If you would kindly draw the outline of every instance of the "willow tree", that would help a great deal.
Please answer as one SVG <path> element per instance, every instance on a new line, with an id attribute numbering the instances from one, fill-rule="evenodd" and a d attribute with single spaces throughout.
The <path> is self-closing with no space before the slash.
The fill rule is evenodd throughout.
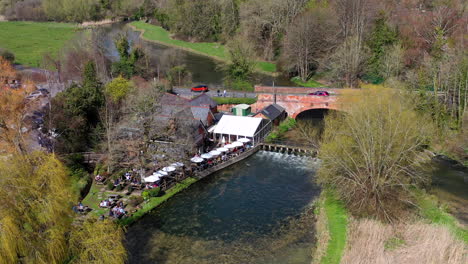
<path id="1" fill-rule="evenodd" d="M 72 196 L 69 187 L 67 168 L 53 155 L 37 152 L 27 156 L 15 156 L 0 162 L 0 220 L 0 259 L 5 263 L 58 263 L 66 259 L 68 253 L 66 235 L 70 228 L 71 220 L 70 212 Z"/>
<path id="2" fill-rule="evenodd" d="M 123 230 L 111 221 L 109 220 L 105 220 L 103 221 L 86 221 L 82 226 L 75 229 L 71 232 L 70 241 L 70 246 L 71 254 L 73 257 L 71 263 L 80 263 L 113 264 L 124 263 L 127 255 L 126 250 L 121 241 L 123 240 L 124 234 Z"/>
<path id="3" fill-rule="evenodd" d="M 414 111 L 411 104 L 399 90 L 385 89 L 365 89 L 359 97 L 353 96 L 351 102 L 343 101 L 346 114 L 329 114 L 325 120 L 325 128 L 322 145 L 319 151 L 319 158 L 323 160 L 323 164 L 319 170 L 318 177 L 320 182 L 335 188 L 342 199 L 346 201 L 351 211 L 357 214 L 376 216 L 389 220 L 395 217 L 402 207 L 411 202 L 410 189 L 430 180 L 429 174 L 421 172 L 425 161 L 423 153 L 431 138 L 431 122 L 425 117 Z"/>

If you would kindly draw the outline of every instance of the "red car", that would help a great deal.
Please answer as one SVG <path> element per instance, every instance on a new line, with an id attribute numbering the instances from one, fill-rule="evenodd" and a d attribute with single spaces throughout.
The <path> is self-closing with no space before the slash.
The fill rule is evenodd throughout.
<path id="1" fill-rule="evenodd" d="M 207 92 L 208 90 L 208 86 L 206 85 L 197 85 L 199 86 L 192 87 L 191 90 L 193 92 Z"/>
<path id="2" fill-rule="evenodd" d="M 315 91 L 317 92 L 309 93 L 309 95 L 320 96 L 329 96 L 330 94 L 326 91 Z"/>

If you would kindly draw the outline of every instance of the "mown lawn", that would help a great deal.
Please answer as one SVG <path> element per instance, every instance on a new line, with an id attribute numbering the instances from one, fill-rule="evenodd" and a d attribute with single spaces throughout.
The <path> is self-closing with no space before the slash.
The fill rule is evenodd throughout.
<path id="1" fill-rule="evenodd" d="M 148 40 L 162 43 L 171 46 L 182 48 L 189 51 L 208 56 L 227 62 L 229 59 L 228 55 L 227 50 L 224 45 L 217 43 L 206 42 L 200 43 L 196 43 L 188 42 L 180 40 L 173 39 L 170 37 L 170 33 L 161 27 L 148 24 L 141 21 L 137 21 L 130 24 L 136 28 L 136 29 L 144 31 L 143 37 Z M 257 70 L 271 73 L 276 72 L 276 66 L 274 63 L 259 61 L 256 66 Z"/>
<path id="2" fill-rule="evenodd" d="M 246 104 L 250 105 L 256 103 L 257 99 L 258 98 L 240 98 L 222 97 L 212 97 L 213 100 L 220 105 L 225 104 Z"/>
<path id="3" fill-rule="evenodd" d="M 337 199 L 332 191 L 325 190 L 323 194 L 325 197 L 323 205 L 322 210 L 324 210 L 327 218 L 328 225 L 329 239 L 325 255 L 323 257 L 320 262 L 322 264 L 339 264 L 341 260 L 346 245 L 347 233 L 347 226 L 348 222 L 346 210 L 343 203 Z"/>
<path id="4" fill-rule="evenodd" d="M 13 52 L 15 56 L 15 62 L 21 64 L 28 66 L 38 67 L 42 61 L 43 55 L 48 52 L 54 55 L 64 46 L 66 42 L 73 38 L 78 28 L 75 24 L 48 22 L 18 22 L 0 22 L 0 47 Z"/>

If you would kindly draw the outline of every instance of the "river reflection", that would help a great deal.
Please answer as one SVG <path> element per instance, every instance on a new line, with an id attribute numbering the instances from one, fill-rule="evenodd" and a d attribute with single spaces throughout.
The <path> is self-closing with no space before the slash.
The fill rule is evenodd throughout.
<path id="1" fill-rule="evenodd" d="M 314 239 L 314 220 L 310 205 L 312 201 L 319 193 L 319 189 L 312 180 L 317 164 L 307 158 L 261 151 L 248 159 L 215 174 L 195 184 L 185 191 L 177 195 L 129 228 L 127 235 L 127 246 L 130 256 L 130 263 L 310 263 Z"/>

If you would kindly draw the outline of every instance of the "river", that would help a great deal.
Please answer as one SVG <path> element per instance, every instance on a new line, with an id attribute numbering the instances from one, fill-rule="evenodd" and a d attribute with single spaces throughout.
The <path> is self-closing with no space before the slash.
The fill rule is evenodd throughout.
<path id="1" fill-rule="evenodd" d="M 310 263 L 312 250 L 314 246 L 314 219 L 311 203 L 319 194 L 320 190 L 314 182 L 314 174 L 318 164 L 309 158 L 270 152 L 260 151 L 247 159 L 212 175 L 196 183 L 186 190 L 173 197 L 129 228 L 126 237 L 130 263 L 163 263 L 167 264 L 178 263 L 230 263 L 289 264 Z"/>
<path id="2" fill-rule="evenodd" d="M 154 64 L 162 66 L 165 62 L 163 61 L 170 53 L 176 54 L 179 63 L 185 65 L 187 69 L 192 75 L 192 82 L 195 84 L 205 84 L 214 87 L 218 87 L 223 86 L 225 75 L 221 67 L 222 63 L 209 57 L 196 54 L 183 50 L 140 39 L 140 33 L 133 30 L 124 23 L 116 23 L 114 24 L 101 26 L 93 29 L 94 31 L 98 31 L 98 35 L 102 38 L 102 42 L 107 51 L 107 56 L 118 59 L 118 54 L 113 41 L 121 34 L 126 34 L 131 42 L 136 42 L 144 48 L 145 52 L 150 53 L 150 58 Z M 284 76 L 280 76 L 274 77 L 264 74 L 254 73 L 254 82 L 258 84 L 271 85 L 275 82 L 275 85 L 289 86 L 294 85 Z"/>

